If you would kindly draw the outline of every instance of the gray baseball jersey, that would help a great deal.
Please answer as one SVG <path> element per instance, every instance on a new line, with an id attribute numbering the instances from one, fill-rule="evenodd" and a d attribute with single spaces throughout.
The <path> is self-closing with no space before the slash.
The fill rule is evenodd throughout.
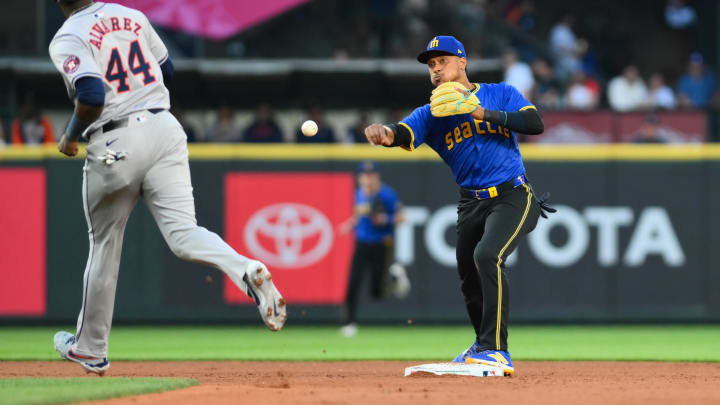
<path id="1" fill-rule="evenodd" d="M 170 109 L 169 93 L 163 82 L 160 66 L 168 57 L 167 49 L 143 13 L 139 11 L 116 4 L 98 3 L 69 17 L 53 38 L 49 48 L 51 58 L 56 68 L 62 75 L 70 97 L 74 98 L 76 81 L 83 77 L 97 77 L 105 82 L 105 105 L 102 115 L 86 132 L 90 133 L 114 117 L 123 116 L 133 112 L 157 108 Z"/>
<path id="2" fill-rule="evenodd" d="M 255 300 L 264 322 L 272 330 L 280 330 L 286 319 L 285 303 L 271 280 L 269 272 L 262 263 L 239 255 L 216 234 L 198 226 L 196 222 L 185 132 L 169 111 L 169 93 L 164 85 L 160 65 L 168 56 L 166 48 L 144 15 L 139 11 L 118 5 L 97 2 L 72 14 L 55 36 L 50 46 L 51 59 L 64 79 L 71 97 L 75 96 L 75 84 L 81 77 L 94 77 L 103 81 L 105 88 L 105 105 L 101 118 L 85 132 L 88 142 L 83 180 L 83 201 L 89 232 L 89 255 L 84 275 L 83 304 L 79 314 L 73 355 L 82 358 L 106 358 L 125 225 L 137 200 L 142 198 L 151 212 L 171 250 L 180 258 L 213 266 L 225 272 L 233 282 Z"/>

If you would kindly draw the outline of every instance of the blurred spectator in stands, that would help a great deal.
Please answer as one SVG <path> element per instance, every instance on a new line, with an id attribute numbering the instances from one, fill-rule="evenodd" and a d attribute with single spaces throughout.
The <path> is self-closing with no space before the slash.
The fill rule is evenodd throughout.
<path id="1" fill-rule="evenodd" d="M 599 102 L 600 94 L 599 86 L 595 80 L 586 76 L 584 72 L 580 71 L 576 71 L 573 75 L 570 83 L 566 91 L 565 99 L 566 107 L 570 109 L 583 110 L 591 110 L 597 108 Z"/>
<path id="2" fill-rule="evenodd" d="M 303 134 L 299 126 L 296 132 L 296 142 L 301 143 L 331 143 L 335 142 L 335 136 L 334 132 L 326 122 L 324 118 L 323 108 L 318 105 L 314 105 L 309 110 L 308 119 L 313 120 L 318 126 L 318 131 L 316 135 L 310 137 L 303 135 Z"/>
<path id="3" fill-rule="evenodd" d="M 535 1 L 531 0 L 521 0 L 515 1 L 509 3 L 504 14 L 505 14 L 505 20 L 509 23 L 519 28 L 524 32 L 529 33 L 533 31 L 537 25 Z"/>
<path id="4" fill-rule="evenodd" d="M 254 121 L 245 129 L 242 138 L 243 142 L 256 143 L 278 143 L 284 141 L 282 132 L 279 126 L 273 116 L 271 108 L 268 103 L 260 103 L 257 108 Z"/>
<path id="5" fill-rule="evenodd" d="M 430 5 L 428 0 L 403 0 L 399 8 L 399 13 L 396 19 L 401 30 L 400 34 L 393 45 L 394 57 L 402 57 L 413 58 L 416 56 L 413 49 L 424 49 L 427 45 L 427 38 L 433 35 L 430 31 L 427 17 Z"/>
<path id="6" fill-rule="evenodd" d="M 608 101 L 612 109 L 619 111 L 630 111 L 639 109 L 647 106 L 648 92 L 646 85 L 640 76 L 637 67 L 633 65 L 629 65 L 624 69 L 622 74 L 610 80 L 608 87 Z"/>
<path id="7" fill-rule="evenodd" d="M 391 41 L 395 25 L 398 6 L 398 0 L 373 0 L 364 2 L 369 10 L 370 22 L 370 31 L 372 34 L 372 40 L 375 44 L 371 55 L 378 57 L 392 57 L 391 48 L 392 50 Z"/>
<path id="8" fill-rule="evenodd" d="M 536 49 L 532 46 L 528 40 L 529 36 L 534 34 L 537 27 L 537 20 L 535 0 L 512 0 L 505 6 L 503 14 L 506 22 L 510 25 L 516 27 L 523 35 L 510 35 L 510 45 L 516 50 L 519 59 L 527 61 L 534 60 L 537 56 Z"/>
<path id="9" fill-rule="evenodd" d="M 369 121 L 368 112 L 364 111 L 360 113 L 358 121 L 351 127 L 349 128 L 348 133 L 350 140 L 354 143 L 368 143 L 367 139 L 364 133 L 364 129 L 369 125 Z"/>
<path id="10" fill-rule="evenodd" d="M 713 75 L 704 68 L 703 57 L 700 53 L 696 52 L 691 54 L 687 73 L 680 77 L 677 86 L 678 98 L 679 104 L 683 107 L 692 107 L 703 108 L 707 106 L 715 90 L 716 81 Z"/>
<path id="11" fill-rule="evenodd" d="M 241 136 L 241 132 L 236 122 L 235 114 L 228 105 L 223 105 L 218 109 L 216 121 L 211 128 L 208 129 L 208 141 L 213 142 L 236 142 L 240 140 Z"/>
<path id="12" fill-rule="evenodd" d="M 671 28 L 680 29 L 686 28 L 694 24 L 697 18 L 695 10 L 684 0 L 668 0 L 665 9 L 665 18 L 666 22 Z"/>
<path id="13" fill-rule="evenodd" d="M 515 50 L 510 48 L 505 51 L 502 56 L 502 63 L 504 70 L 504 82 L 513 86 L 527 99 L 530 99 L 534 84 L 534 80 L 532 72 L 529 66 L 525 63 L 518 60 L 518 56 Z"/>
<path id="14" fill-rule="evenodd" d="M 631 143 L 666 143 L 667 141 L 660 133 L 660 122 L 658 116 L 650 112 L 646 117 L 644 122 L 638 133 L 631 139 Z"/>
<path id="15" fill-rule="evenodd" d="M 455 10 L 453 17 L 456 21 L 455 23 L 464 37 L 482 35 L 485 23 L 486 13 L 486 0 L 473 0 L 469 1 L 459 1 L 450 7 Z"/>
<path id="16" fill-rule="evenodd" d="M 170 110 L 176 119 L 181 125 L 187 137 L 187 142 L 190 143 L 198 142 L 197 132 L 194 125 L 187 121 L 184 109 L 175 107 Z"/>
<path id="17" fill-rule="evenodd" d="M 14 144 L 30 144 L 55 143 L 53 127 L 50 121 L 42 112 L 38 107 L 35 102 L 33 93 L 26 93 L 25 97 L 18 116 L 12 123 L 11 130 L 11 142 Z"/>
<path id="18" fill-rule="evenodd" d="M 533 103 L 540 109 L 558 109 L 563 107 L 562 87 L 559 81 L 555 78 L 553 70 L 547 60 L 543 59 L 537 59 L 532 66 L 535 82 L 532 98 Z"/>
<path id="19" fill-rule="evenodd" d="M 582 52 L 579 48 L 576 36 L 572 29 L 576 18 L 572 12 L 566 11 L 561 13 L 557 22 L 550 31 L 550 50 L 556 60 L 556 73 L 561 80 L 571 77 L 573 73 L 579 70 L 580 66 L 579 54 Z"/>
<path id="20" fill-rule="evenodd" d="M 664 77 L 659 73 L 653 73 L 649 80 L 649 97 L 648 106 L 653 108 L 674 109 L 677 104 L 673 90 L 665 84 Z"/>

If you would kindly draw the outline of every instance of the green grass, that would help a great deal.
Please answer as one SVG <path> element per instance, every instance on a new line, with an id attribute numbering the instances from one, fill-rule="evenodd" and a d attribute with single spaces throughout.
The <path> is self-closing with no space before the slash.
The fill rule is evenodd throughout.
<path id="1" fill-rule="evenodd" d="M 198 384 L 193 379 L 143 378 L 13 378 L 11 379 L 0 379 L 0 405 L 11 404 L 52 404 L 104 399 L 178 389 Z"/>
<path id="2" fill-rule="evenodd" d="M 446 360 L 452 358 L 469 345 L 473 338 L 470 326 L 431 326 L 361 327 L 358 335 L 353 339 L 341 338 L 336 327 L 288 327 L 280 332 L 273 333 L 259 327 L 198 327 L 194 326 L 172 327 L 121 327 L 113 328 L 110 340 L 110 361 L 131 360 L 287 360 L 293 361 L 370 360 Z M 514 360 L 578 360 L 720 361 L 720 326 L 684 325 L 666 326 L 518 326 L 510 328 L 510 350 Z M 0 327 L 0 360 L 58 360 L 52 346 L 52 336 L 59 328 L 38 327 Z"/>

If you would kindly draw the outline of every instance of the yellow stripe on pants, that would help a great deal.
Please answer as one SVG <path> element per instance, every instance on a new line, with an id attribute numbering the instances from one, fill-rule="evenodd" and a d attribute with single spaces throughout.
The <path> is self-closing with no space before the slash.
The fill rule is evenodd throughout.
<path id="1" fill-rule="evenodd" d="M 496 350 L 500 350 L 500 332 L 501 318 L 502 296 L 502 288 L 501 269 L 502 257 L 504 252 L 516 237 L 523 225 L 530 208 L 532 194 L 526 184 L 522 184 L 528 194 L 526 206 L 521 221 L 508 241 L 501 250 L 498 255 L 497 268 L 498 299 L 496 333 Z"/>

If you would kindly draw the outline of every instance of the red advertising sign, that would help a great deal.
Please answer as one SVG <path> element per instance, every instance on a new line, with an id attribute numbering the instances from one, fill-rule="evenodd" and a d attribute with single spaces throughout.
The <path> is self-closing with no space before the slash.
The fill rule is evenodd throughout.
<path id="1" fill-rule="evenodd" d="M 344 301 L 353 246 L 352 235 L 338 235 L 337 226 L 352 215 L 354 179 L 351 174 L 325 172 L 297 173 L 232 173 L 227 175 L 225 181 L 225 237 L 227 242 L 241 254 L 261 261 L 267 265 L 278 288 L 289 303 L 320 304 L 338 304 Z M 224 296 L 227 303 L 251 303 L 250 299 L 225 276 Z"/>
<path id="2" fill-rule="evenodd" d="M 545 125 L 545 130 L 542 136 L 529 136 L 525 137 L 526 142 L 556 143 L 606 143 L 613 142 L 614 131 L 613 122 L 613 113 L 605 111 L 598 111 L 596 112 L 547 112 L 543 113 L 543 117 Z"/>
<path id="3" fill-rule="evenodd" d="M 0 279 L 0 316 L 43 316 L 46 311 L 46 174 L 44 169 L 28 168 L 1 168 L 0 173 L 0 222 Z"/>
<path id="4" fill-rule="evenodd" d="M 703 142 L 707 141 L 707 122 L 706 113 L 699 111 L 664 111 L 652 113 L 642 112 L 619 113 L 608 111 L 597 111 L 587 112 L 565 111 L 557 112 L 552 111 L 543 113 L 545 130 L 542 136 L 526 136 L 521 139 L 526 142 L 551 143 L 581 143 L 643 142 L 684 143 Z"/>
<path id="5" fill-rule="evenodd" d="M 706 113 L 699 111 L 674 111 L 672 112 L 650 113 L 630 113 L 618 115 L 619 123 L 619 137 L 618 142 L 636 142 L 648 136 L 647 132 L 652 131 L 652 137 L 659 142 L 670 143 L 705 142 L 707 138 L 707 128 Z"/>

